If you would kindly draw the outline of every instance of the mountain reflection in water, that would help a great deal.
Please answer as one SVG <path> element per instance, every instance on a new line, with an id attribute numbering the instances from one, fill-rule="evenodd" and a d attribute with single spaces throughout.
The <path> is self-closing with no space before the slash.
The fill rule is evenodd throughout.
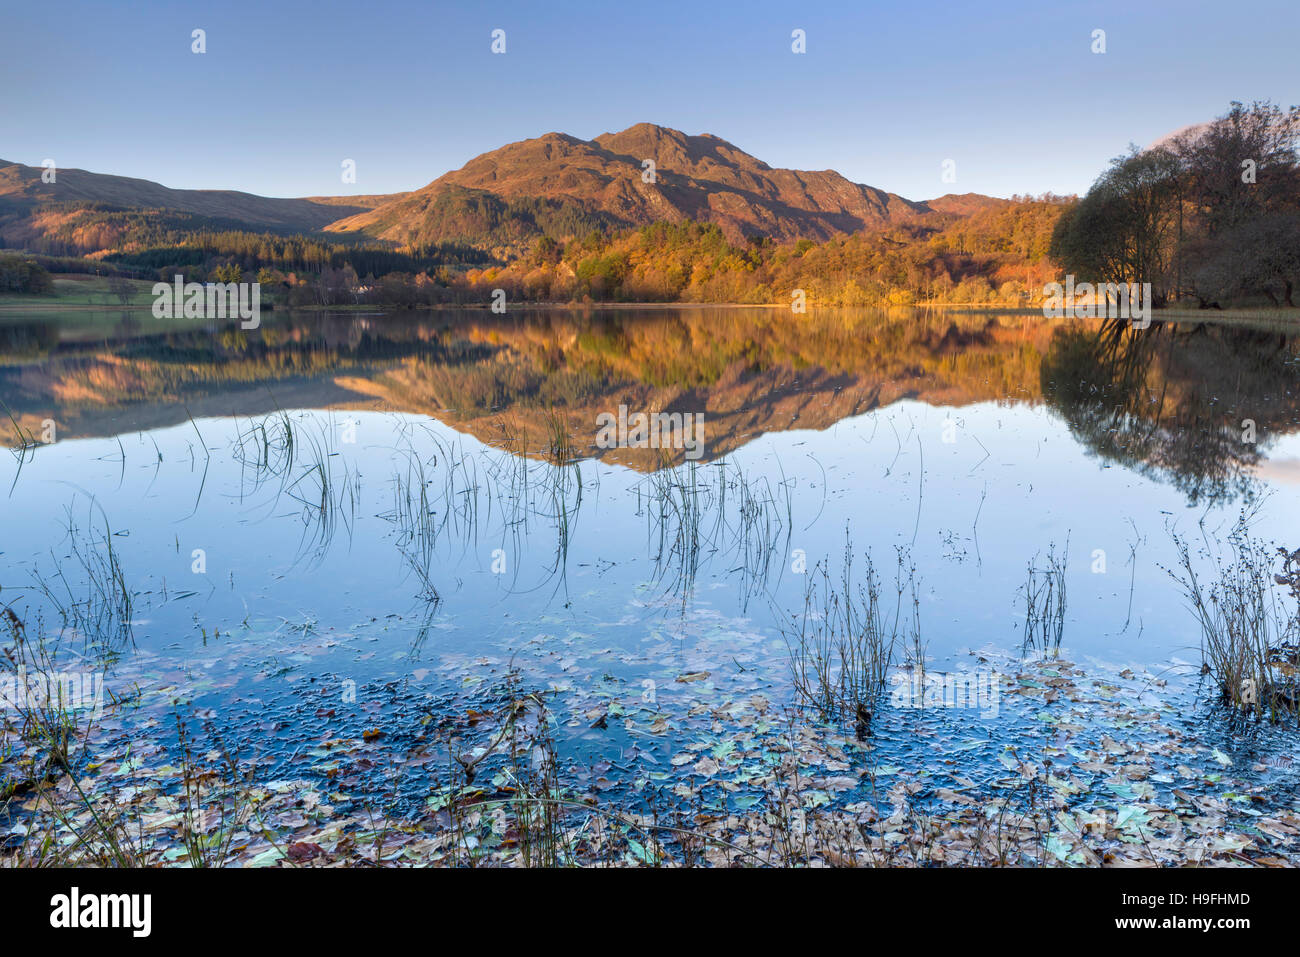
<path id="1" fill-rule="evenodd" d="M 45 419 L 59 423 L 60 438 L 113 436 L 181 423 L 192 417 L 264 414 L 287 408 L 400 411 L 428 415 L 490 444 L 509 437 L 567 430 L 573 452 L 647 471 L 682 460 L 681 450 L 600 449 L 595 446 L 597 416 L 619 408 L 703 414 L 707 425 L 706 460 L 724 456 L 765 433 L 797 429 L 825 430 L 843 419 L 909 399 L 953 409 L 979 403 L 1046 404 L 1067 423 L 1074 439 L 1103 459 L 1175 485 L 1191 502 L 1225 500 L 1250 492 L 1250 476 L 1277 437 L 1297 431 L 1300 341 L 1293 335 L 1238 326 L 1156 321 L 1146 330 L 1121 322 L 1047 322 L 1037 316 L 828 310 L 798 317 L 772 308 L 603 309 L 526 310 L 502 317 L 476 310 L 435 313 L 269 315 L 260 329 L 243 331 L 237 324 L 171 325 L 131 315 L 0 322 L 0 392 L 8 408 L 3 434 L 10 447 L 18 445 L 18 429 L 37 435 Z"/>

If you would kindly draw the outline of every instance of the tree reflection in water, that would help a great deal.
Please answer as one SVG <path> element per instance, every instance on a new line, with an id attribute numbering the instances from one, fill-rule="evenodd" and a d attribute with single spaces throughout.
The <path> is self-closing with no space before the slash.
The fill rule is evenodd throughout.
<path id="1" fill-rule="evenodd" d="M 1294 430 L 1297 418 L 1298 340 L 1280 333 L 1205 324 L 1155 322 L 1143 330 L 1124 320 L 1109 320 L 1097 325 L 1063 327 L 1055 332 L 1040 370 L 1043 397 L 1066 422 L 1074 436 L 1099 456 L 1153 478 L 1168 481 L 1184 493 L 1191 504 L 1208 504 L 1253 496 L 1257 484 L 1252 474 L 1268 444 L 1280 433 Z"/>

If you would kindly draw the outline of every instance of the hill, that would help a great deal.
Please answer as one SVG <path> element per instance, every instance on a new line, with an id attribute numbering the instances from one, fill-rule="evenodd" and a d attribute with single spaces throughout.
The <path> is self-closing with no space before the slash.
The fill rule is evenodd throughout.
<path id="1" fill-rule="evenodd" d="M 148 180 L 89 172 L 81 169 L 57 169 L 54 183 L 42 182 L 43 168 L 0 160 L 0 198 L 11 211 L 29 209 L 48 203 L 93 203 L 129 209 L 166 209 L 219 219 L 237 221 L 246 225 L 296 231 L 315 231 L 344 216 L 362 212 L 381 202 L 391 201 L 393 196 L 367 196 L 324 198 L 271 198 L 238 191 L 172 189 Z"/>
<path id="2" fill-rule="evenodd" d="M 956 197 L 936 209 L 872 187 L 852 182 L 833 170 L 805 171 L 774 168 L 715 135 L 690 135 L 646 122 L 587 141 L 557 132 L 513 143 L 477 157 L 410 194 L 329 225 L 331 231 L 357 231 L 395 242 L 477 241 L 485 236 L 505 243 L 545 235 L 566 238 L 556 227 L 602 224 L 625 227 L 691 221 L 717 224 L 733 242 L 760 235 L 779 241 L 818 240 L 907 221 L 935 211 L 961 214 L 990 198 Z"/>
<path id="3" fill-rule="evenodd" d="M 0 160 L 0 245 L 54 256 L 135 257 L 137 265 L 160 266 L 173 264 L 160 250 L 202 246 L 202 258 L 233 253 L 230 242 L 212 243 L 212 235 L 241 233 L 240 246 L 263 234 L 299 235 L 303 244 L 368 244 L 376 248 L 470 247 L 508 262 L 531 252 L 542 236 L 562 242 L 659 223 L 716 225 L 733 244 L 756 240 L 822 242 L 843 236 L 894 228 L 940 230 L 960 221 L 1006 209 L 1011 202 L 971 193 L 918 202 L 848 179 L 833 170 L 807 171 L 774 168 L 714 134 L 689 135 L 666 127 L 643 123 L 587 141 L 557 132 L 513 143 L 483 154 L 414 192 L 363 196 L 271 198 L 238 191 L 173 189 L 148 180 L 59 168 L 55 184 L 42 182 L 42 168 Z M 263 257 L 258 265 L 307 266 L 322 258 Z"/>

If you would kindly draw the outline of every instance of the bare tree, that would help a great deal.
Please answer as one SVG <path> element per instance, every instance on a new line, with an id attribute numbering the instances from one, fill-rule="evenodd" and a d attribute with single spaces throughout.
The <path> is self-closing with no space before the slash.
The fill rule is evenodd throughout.
<path id="1" fill-rule="evenodd" d="M 118 276 L 114 276 L 109 279 L 108 284 L 110 293 L 115 296 L 122 305 L 128 304 L 134 296 L 135 292 L 135 288 L 131 281 L 125 278 Z"/>

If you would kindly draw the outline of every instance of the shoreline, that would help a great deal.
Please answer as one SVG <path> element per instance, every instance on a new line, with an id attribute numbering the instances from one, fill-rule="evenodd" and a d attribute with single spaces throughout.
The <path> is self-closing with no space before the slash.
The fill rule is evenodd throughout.
<path id="1" fill-rule="evenodd" d="M 397 746 L 397 729 L 381 718 L 373 731 L 337 728 L 306 758 L 266 779 L 255 756 L 228 751 L 221 737 L 183 706 L 172 713 L 184 737 L 137 752 L 131 749 L 132 722 L 85 729 L 69 769 L 41 763 L 39 746 L 25 749 L 33 780 L 10 780 L 7 846 L 0 847 L 0 868 L 42 865 L 283 867 L 611 865 L 625 867 L 1205 866 L 1289 867 L 1297 862 L 1300 810 L 1283 795 L 1266 799 L 1255 768 L 1172 724 L 1181 695 L 1155 674 L 1085 668 L 1062 656 L 1021 660 L 1000 682 L 1013 721 L 1029 719 L 1028 732 L 987 744 L 996 773 L 979 785 L 960 770 L 902 766 L 887 743 L 943 724 L 943 706 L 884 712 L 875 736 L 863 737 L 847 727 L 809 723 L 764 694 L 737 697 L 714 750 L 689 744 L 673 751 L 673 761 L 636 766 L 602 784 L 567 767 L 547 729 L 547 716 L 571 721 L 574 706 L 561 695 L 512 689 L 506 708 L 485 712 L 475 742 L 520 724 L 521 741 L 499 752 L 490 747 L 477 776 L 456 774 L 455 744 L 432 733 Z M 356 761 L 371 767 L 393 762 L 430 773 L 405 782 L 406 810 L 380 807 L 374 781 L 354 772 Z M 688 726 L 691 700 L 665 715 L 629 704 L 622 720 L 641 738 L 664 741 L 670 724 Z M 136 702 L 140 720 L 168 721 L 155 692 Z M 80 836 L 71 822 L 91 815 L 104 832 Z M 56 834 L 55 850 L 43 851 L 32 838 Z M 533 753 L 543 754 L 542 771 L 528 769 Z M 650 784 L 650 769 L 663 769 L 662 778 Z M 217 811 L 196 818 L 198 806 Z"/>
<path id="2" fill-rule="evenodd" d="M 1163 308 L 1152 311 L 1151 321 L 1193 322 L 1266 325 L 1278 328 L 1300 328 L 1300 307 L 1286 308 L 1251 308 L 1204 310 L 1188 308 Z M 501 316 L 527 310 L 606 311 L 680 310 L 697 309 L 732 310 L 750 309 L 785 310 L 789 306 L 772 303 L 661 302 L 594 301 L 590 302 L 528 302 L 514 306 Z M 912 312 L 978 314 L 1036 317 L 1055 322 L 1063 321 L 1044 317 L 1040 308 L 991 304 L 920 303 L 910 306 L 869 306 L 809 305 L 808 313 L 852 310 L 893 314 Z M 0 296 L 0 316 L 31 313 L 39 314 L 68 312 L 118 314 L 152 313 L 152 304 L 127 304 L 123 305 L 72 303 L 35 297 L 27 300 L 14 296 Z M 487 303 L 440 303 L 411 308 L 380 304 L 285 306 L 272 303 L 266 311 L 286 314 L 317 313 L 362 313 L 369 314 L 432 313 L 456 311 L 491 311 Z"/>

